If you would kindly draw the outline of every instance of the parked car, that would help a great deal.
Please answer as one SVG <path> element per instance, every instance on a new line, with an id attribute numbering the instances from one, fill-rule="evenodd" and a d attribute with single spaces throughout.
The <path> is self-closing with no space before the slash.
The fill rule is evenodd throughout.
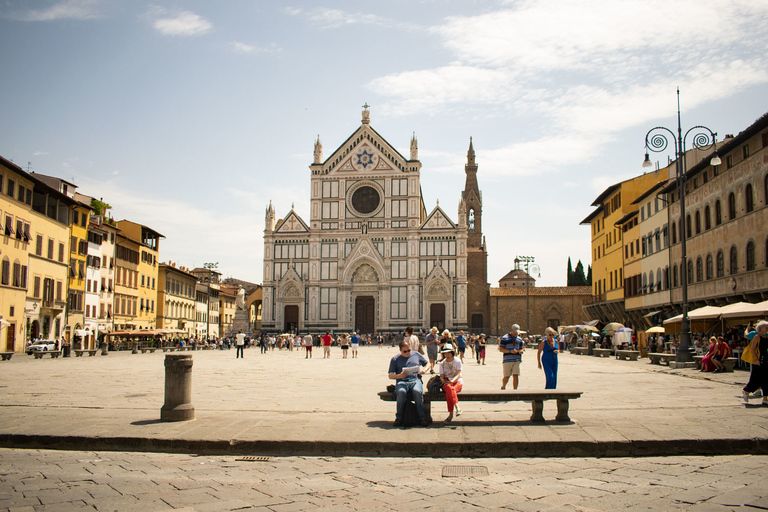
<path id="1" fill-rule="evenodd" d="M 50 351 L 55 350 L 56 345 L 55 341 L 51 340 L 41 340 L 35 342 L 28 347 L 27 348 L 26 353 L 30 356 L 33 352 Z"/>

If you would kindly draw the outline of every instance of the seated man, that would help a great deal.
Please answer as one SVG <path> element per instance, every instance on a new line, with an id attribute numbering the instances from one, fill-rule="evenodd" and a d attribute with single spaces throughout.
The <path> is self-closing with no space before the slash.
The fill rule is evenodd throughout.
<path id="1" fill-rule="evenodd" d="M 416 406 L 419 419 L 419 426 L 424 427 L 428 426 L 423 406 L 423 386 L 420 376 L 423 372 L 423 367 L 429 362 L 420 353 L 411 350 L 410 344 L 404 340 L 399 343 L 400 353 L 390 360 L 388 378 L 396 380 L 395 392 L 397 404 L 395 426 L 398 427 L 403 425 L 405 406 L 408 392 L 411 392 Z M 415 369 L 415 371 L 406 371 L 405 368 Z"/>

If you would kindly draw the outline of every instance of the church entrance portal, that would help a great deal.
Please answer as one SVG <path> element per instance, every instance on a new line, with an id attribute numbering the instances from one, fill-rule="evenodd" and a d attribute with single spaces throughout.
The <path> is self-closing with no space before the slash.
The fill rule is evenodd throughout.
<path id="1" fill-rule="evenodd" d="M 375 311 L 375 301 L 373 297 L 369 296 L 362 296 L 355 299 L 355 331 L 359 333 L 371 334 L 374 333 Z"/>
<path id="2" fill-rule="evenodd" d="M 471 332 L 477 334 L 482 333 L 483 329 L 483 314 L 472 314 L 471 321 Z"/>
<path id="3" fill-rule="evenodd" d="M 430 327 L 437 327 L 439 332 L 442 332 L 445 328 L 445 304 L 441 303 L 435 303 L 430 305 Z"/>
<path id="4" fill-rule="evenodd" d="M 299 307 L 296 305 L 286 305 L 284 311 L 285 331 L 286 333 L 294 331 L 298 332 L 299 311 Z"/>

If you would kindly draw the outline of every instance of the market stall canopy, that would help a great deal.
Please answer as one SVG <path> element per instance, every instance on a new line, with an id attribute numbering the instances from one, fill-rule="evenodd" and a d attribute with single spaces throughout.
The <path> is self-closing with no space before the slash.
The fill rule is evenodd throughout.
<path id="1" fill-rule="evenodd" d="M 612 322 L 605 325 L 603 332 L 609 334 L 614 332 L 624 327 L 624 325 L 620 323 L 616 322 Z"/>
<path id="2" fill-rule="evenodd" d="M 79 336 L 89 336 L 93 334 L 93 332 L 89 330 L 85 329 L 77 329 L 79 330 L 75 330 L 74 333 Z"/>
<path id="3" fill-rule="evenodd" d="M 665 331 L 664 327 L 659 326 L 655 326 L 646 330 L 645 332 L 650 334 L 655 333 L 664 333 Z"/>
<path id="4" fill-rule="evenodd" d="M 713 306 L 704 306 L 704 307 L 693 310 L 688 313 L 689 320 L 715 320 L 719 318 L 721 313 L 722 308 Z M 682 320 L 682 314 L 681 314 L 663 321 L 663 324 L 666 325 L 670 323 L 680 323 Z"/>
<path id="5" fill-rule="evenodd" d="M 588 325 L 583 325 L 576 327 L 575 332 L 580 335 L 590 332 L 595 333 L 599 332 L 599 331 L 596 327 Z"/>
<path id="6" fill-rule="evenodd" d="M 722 318 L 750 318 L 762 316 L 768 314 L 768 300 L 760 303 L 754 304 L 746 303 L 742 302 L 725 306 L 722 308 Z"/>

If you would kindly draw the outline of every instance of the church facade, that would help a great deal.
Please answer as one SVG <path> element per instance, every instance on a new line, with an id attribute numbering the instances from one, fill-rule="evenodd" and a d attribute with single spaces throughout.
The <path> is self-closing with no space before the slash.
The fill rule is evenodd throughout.
<path id="1" fill-rule="evenodd" d="M 368 333 L 399 331 L 410 325 L 419 328 L 480 329 L 490 322 L 490 295 L 486 272 L 487 255 L 481 230 L 482 200 L 476 177 L 477 168 L 471 141 L 468 156 L 466 189 L 458 200 L 457 221 L 453 220 L 438 204 L 428 212 L 421 192 L 421 165 L 415 133 L 411 140 L 409 158 L 405 158 L 370 126 L 370 113 L 366 104 L 359 128 L 325 160 L 319 137 L 315 144 L 313 163 L 310 167 L 311 183 L 310 217 L 305 221 L 293 208 L 281 219 L 277 219 L 271 201 L 265 217 L 262 328 L 269 331 L 323 332 L 327 330 Z"/>

